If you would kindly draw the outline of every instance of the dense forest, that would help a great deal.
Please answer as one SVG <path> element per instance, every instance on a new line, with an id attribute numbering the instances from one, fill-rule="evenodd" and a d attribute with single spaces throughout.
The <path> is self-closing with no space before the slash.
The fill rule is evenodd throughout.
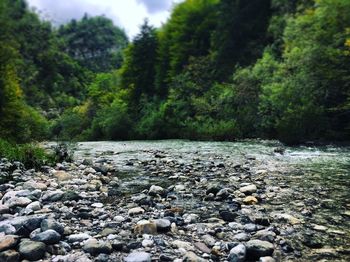
<path id="1" fill-rule="evenodd" d="M 73 20 L 56 28 L 49 21 L 42 21 L 24 0 L 0 0 L 0 137 L 19 143 L 42 139 L 75 140 L 107 140 L 179 138 L 212 140 L 231 140 L 245 138 L 274 138 L 290 144 L 308 141 L 342 141 L 350 139 L 350 0 L 187 0 L 174 6 L 170 18 L 161 28 L 154 28 L 145 21 L 136 37 L 130 41 L 124 30 L 113 24 L 112 20 L 103 16 L 93 17 L 86 15 L 79 21 Z"/>

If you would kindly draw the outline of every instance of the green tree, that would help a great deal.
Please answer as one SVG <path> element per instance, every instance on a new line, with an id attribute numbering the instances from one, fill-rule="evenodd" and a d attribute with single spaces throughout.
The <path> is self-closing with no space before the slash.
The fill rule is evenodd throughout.
<path id="1" fill-rule="evenodd" d="M 260 57 L 263 50 L 268 41 L 266 34 L 271 13 L 270 8 L 270 0 L 253 0 L 249 1 L 233 0 L 221 0 L 218 8 L 219 12 L 217 25 L 213 37 L 212 46 L 213 58 L 217 71 L 217 79 L 226 81 L 231 74 L 233 69 L 236 65 L 245 66 L 252 64 L 256 59 Z"/>
<path id="2" fill-rule="evenodd" d="M 126 51 L 125 58 L 125 62 L 121 70 L 121 84 L 123 88 L 130 89 L 132 94 L 132 102 L 137 103 L 142 95 L 151 96 L 156 95 L 155 86 L 155 68 L 158 42 L 155 28 L 149 25 L 147 19 L 142 26 L 140 31 Z"/>
<path id="3" fill-rule="evenodd" d="M 69 23 L 64 25 L 59 28 L 59 36 L 63 38 L 65 43 L 65 49 L 70 55 L 84 66 L 95 72 L 105 72 L 112 69 L 116 69 L 121 66 L 122 59 L 121 52 L 127 46 L 128 42 L 127 36 L 123 30 L 113 24 L 113 21 L 103 16 L 90 17 L 86 15 L 79 21 L 73 20 Z"/>
<path id="4" fill-rule="evenodd" d="M 161 94 L 166 94 L 168 85 L 176 75 L 180 73 L 189 62 L 190 57 L 196 57 L 207 56 L 209 53 L 211 37 L 213 31 L 216 25 L 217 17 L 216 7 L 219 0 L 188 0 L 179 4 L 174 8 L 170 18 L 164 26 L 160 29 L 159 36 L 159 59 L 157 65 L 157 79 L 156 77 L 157 88 Z"/>

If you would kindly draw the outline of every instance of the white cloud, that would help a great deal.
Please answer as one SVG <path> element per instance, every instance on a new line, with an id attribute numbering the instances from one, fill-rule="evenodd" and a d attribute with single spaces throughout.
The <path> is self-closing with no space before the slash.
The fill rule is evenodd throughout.
<path id="1" fill-rule="evenodd" d="M 169 10 L 172 4 L 172 1 L 170 0 L 137 0 L 138 3 L 142 3 L 147 9 L 149 13 L 153 14 L 154 13 L 161 12 L 165 10 Z"/>
<path id="2" fill-rule="evenodd" d="M 163 23 L 164 23 L 169 16 L 172 4 L 176 2 L 181 2 L 184 0 L 27 0 L 30 6 L 35 8 L 40 12 L 43 17 L 51 20 L 56 24 L 66 23 L 72 19 L 80 19 L 86 13 L 92 16 L 97 15 L 104 15 L 113 20 L 115 24 L 125 29 L 129 37 L 132 38 L 139 32 L 139 27 L 147 17 L 151 25 L 158 27 Z"/>

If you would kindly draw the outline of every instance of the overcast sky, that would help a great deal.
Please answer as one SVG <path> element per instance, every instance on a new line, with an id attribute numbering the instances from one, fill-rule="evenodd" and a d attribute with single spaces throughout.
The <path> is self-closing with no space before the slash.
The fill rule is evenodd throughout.
<path id="1" fill-rule="evenodd" d="M 104 15 L 112 19 L 117 26 L 123 27 L 131 40 L 139 31 L 139 27 L 147 17 L 151 25 L 158 27 L 168 19 L 173 3 L 181 2 L 184 0 L 27 0 L 31 7 L 35 7 L 41 14 L 44 18 L 49 19 L 56 24 L 61 24 L 73 19 L 71 18 L 80 19 L 86 12 L 90 15 Z"/>

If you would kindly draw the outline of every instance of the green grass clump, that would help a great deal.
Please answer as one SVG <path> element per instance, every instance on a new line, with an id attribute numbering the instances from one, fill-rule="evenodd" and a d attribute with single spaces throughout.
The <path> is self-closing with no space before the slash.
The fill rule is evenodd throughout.
<path id="1" fill-rule="evenodd" d="M 33 143 L 27 144 L 14 144 L 5 140 L 0 138 L 0 158 L 6 158 L 11 161 L 19 161 L 24 164 L 25 168 L 33 168 L 37 169 L 44 165 L 52 165 L 55 160 L 55 156 L 46 152 L 44 149 Z"/>

